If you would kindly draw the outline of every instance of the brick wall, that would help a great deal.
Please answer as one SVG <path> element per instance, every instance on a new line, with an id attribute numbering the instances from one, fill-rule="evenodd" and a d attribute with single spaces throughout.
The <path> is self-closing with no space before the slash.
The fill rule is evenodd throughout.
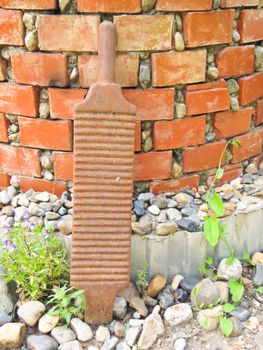
<path id="1" fill-rule="evenodd" d="M 101 20 L 107 18 L 116 24 L 118 33 L 116 79 L 122 86 L 127 100 L 137 105 L 138 111 L 136 128 L 135 167 L 134 180 L 147 182 L 155 193 L 164 190 L 173 190 L 206 182 L 214 171 L 228 139 L 238 136 L 242 143 L 241 149 L 229 148 L 225 162 L 225 181 L 238 176 L 250 158 L 262 156 L 263 130 L 263 0 L 59 0 L 0 0 L 0 187 L 6 187 L 11 174 L 20 174 L 20 182 L 23 189 L 51 190 L 57 193 L 63 191 L 72 179 L 73 146 L 73 105 L 84 98 L 90 85 L 96 81 L 98 71 L 97 44 L 97 27 Z"/>

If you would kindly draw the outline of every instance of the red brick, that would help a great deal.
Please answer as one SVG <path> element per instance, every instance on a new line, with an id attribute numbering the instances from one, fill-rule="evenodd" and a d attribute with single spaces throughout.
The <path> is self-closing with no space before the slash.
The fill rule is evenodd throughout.
<path id="1" fill-rule="evenodd" d="M 219 72 L 219 77 L 231 77 L 244 75 L 253 73 L 254 67 L 254 62 L 255 58 L 254 56 L 255 50 L 255 46 L 251 45 L 246 46 L 238 46 L 228 47 L 224 49 L 218 54 L 216 56 L 216 64 L 218 68 Z"/>
<path id="2" fill-rule="evenodd" d="M 172 119 L 174 116 L 174 102 L 175 90 L 172 88 L 168 88 L 166 89 L 158 89 L 136 90 L 123 90 L 123 93 L 126 99 L 137 107 L 137 118 L 140 120 L 153 120 Z"/>
<path id="3" fill-rule="evenodd" d="M 245 105 L 255 101 L 261 97 L 263 96 L 263 72 L 261 72 L 250 76 L 239 79 L 240 92 L 239 95 L 239 101 L 241 105 Z"/>
<path id="4" fill-rule="evenodd" d="M 22 46 L 24 43 L 24 32 L 23 21 L 22 19 L 23 15 L 22 11 L 16 10 L 1 10 L 0 8 L 0 45 L 9 45 Z"/>
<path id="5" fill-rule="evenodd" d="M 115 74 L 115 78 L 117 83 L 124 87 L 138 86 L 138 77 L 139 59 L 139 55 L 129 54 L 123 54 L 116 57 Z M 80 79 L 80 87 L 89 87 L 93 83 L 97 81 L 98 75 L 98 56 L 92 55 L 81 55 L 78 59 L 78 64 Z"/>
<path id="6" fill-rule="evenodd" d="M 203 10 L 207 10 L 211 9 L 212 5 L 212 0 L 181 0 L 177 1 L 173 0 L 157 0 L 156 9 L 159 11 L 188 11 Z"/>
<path id="7" fill-rule="evenodd" d="M 84 0 L 78 0 L 77 7 L 78 11 L 81 12 L 90 12 L 113 13 L 136 13 L 140 12 L 141 8 L 141 1 L 139 0 Z"/>
<path id="8" fill-rule="evenodd" d="M 135 158 L 134 181 L 140 181 L 158 179 L 165 179 L 171 177 L 172 159 L 172 151 L 168 151 L 166 152 L 154 152 L 135 154 Z"/>
<path id="9" fill-rule="evenodd" d="M 141 151 L 141 125 L 140 121 L 136 121 L 135 128 L 135 151 L 137 152 Z"/>
<path id="10" fill-rule="evenodd" d="M 93 52 L 97 50 L 97 29 L 99 22 L 99 16 L 69 15 L 38 15 L 38 30 L 39 46 L 41 50 L 46 51 L 89 51 Z"/>
<path id="11" fill-rule="evenodd" d="M 261 100 L 257 102 L 256 111 L 255 124 L 258 125 L 262 124 L 263 122 L 263 100 Z"/>
<path id="12" fill-rule="evenodd" d="M 195 50 L 197 51 L 174 52 L 160 53 L 156 54 L 152 54 L 152 68 L 153 74 L 152 78 L 153 82 L 153 86 L 167 86 L 179 84 L 184 84 L 191 83 L 200 82 L 205 80 L 206 72 L 206 50 Z"/>
<path id="13" fill-rule="evenodd" d="M 187 47 L 195 47 L 216 44 L 228 43 L 232 41 L 232 36 L 234 16 L 234 10 L 226 10 L 224 11 L 196 12 L 190 13 L 185 14 L 184 19 L 184 34 L 185 42 Z"/>
<path id="14" fill-rule="evenodd" d="M 39 119 L 34 119 L 19 117 L 19 123 L 21 143 L 22 145 L 27 146 L 41 148 L 45 149 L 62 150 L 72 150 L 72 126 L 71 121 L 54 121 Z"/>
<path id="15" fill-rule="evenodd" d="M 23 84 L 27 84 L 47 86 L 57 86 L 62 87 L 68 85 L 68 61 L 66 56 L 61 54 L 54 54 L 30 53 L 14 52 L 11 56 L 11 60 L 14 79 L 19 83 Z"/>
<path id="16" fill-rule="evenodd" d="M 54 165 L 55 179 L 65 180 L 70 181 L 68 180 L 73 180 L 73 160 L 74 158 L 73 153 L 53 152 Z"/>
<path id="17" fill-rule="evenodd" d="M 3 189 L 4 189 L 9 186 L 10 182 L 10 177 L 9 175 L 4 173 L 0 173 L 0 188 Z"/>
<path id="18" fill-rule="evenodd" d="M 216 135 L 216 138 L 226 138 L 241 134 L 249 131 L 251 122 L 252 114 L 254 109 L 251 107 L 246 108 L 236 112 L 228 111 L 218 113 L 217 112 L 213 118 L 213 130 Z"/>
<path id="19" fill-rule="evenodd" d="M 259 2 L 259 0 L 221 0 L 221 8 L 242 7 L 240 6 L 257 6 Z"/>
<path id="20" fill-rule="evenodd" d="M 173 28 L 174 16 L 170 15 L 157 15 L 153 16 L 137 15 L 132 16 L 115 16 L 114 20 L 117 30 L 117 49 L 120 51 L 134 51 L 157 50 L 168 50 L 172 48 L 172 42 Z"/>
<path id="21" fill-rule="evenodd" d="M 57 196 L 61 196 L 62 193 L 67 190 L 67 186 L 66 183 L 57 181 L 51 181 L 40 179 L 33 178 L 29 177 L 21 177 L 20 180 L 20 186 L 21 190 L 25 192 L 29 190 L 30 189 L 41 192 L 45 191 L 56 194 Z"/>
<path id="22" fill-rule="evenodd" d="M 263 136 L 261 131 L 263 130 L 263 129 L 244 135 L 238 137 L 238 140 L 241 142 L 242 146 L 238 148 L 231 146 L 233 157 L 231 161 L 231 163 L 236 163 L 249 158 L 262 152 L 262 148 Z"/>
<path id="23" fill-rule="evenodd" d="M 0 81 L 3 81 L 7 80 L 8 77 L 7 72 L 7 61 L 1 57 L 0 58 Z"/>
<path id="24" fill-rule="evenodd" d="M 207 113 L 229 109 L 230 105 L 230 96 L 228 91 L 226 82 L 222 81 L 217 81 L 219 82 L 201 84 L 190 86 L 186 88 L 185 99 L 186 100 L 187 112 L 188 115 L 193 115 Z"/>
<path id="25" fill-rule="evenodd" d="M 223 167 L 224 171 L 224 173 L 223 177 L 219 180 L 218 179 L 215 183 L 216 186 L 220 186 L 226 183 L 228 183 L 232 180 L 237 178 L 241 176 L 243 172 L 243 168 L 241 164 L 237 164 L 233 165 L 229 165 L 225 167 Z M 216 175 L 216 168 L 213 175 L 213 176 L 209 176 L 207 180 L 207 185 L 210 186 L 214 178 L 215 173 Z"/>
<path id="26" fill-rule="evenodd" d="M 240 44 L 244 43 L 257 41 L 263 39 L 263 9 L 253 9 L 248 10 L 242 10 L 240 14 L 240 18 L 238 22 L 238 29 L 240 33 L 241 38 L 240 39 Z"/>
<path id="27" fill-rule="evenodd" d="M 9 142 L 8 134 L 9 120 L 6 118 L 5 117 L 3 113 L 0 113 L 0 141 L 3 142 Z"/>
<path id="28" fill-rule="evenodd" d="M 180 148 L 188 146 L 201 144 L 205 142 L 205 138 L 206 116 L 199 116 L 201 117 L 187 118 L 178 120 L 159 122 L 154 123 L 154 150 L 166 150 Z"/>
<path id="29" fill-rule="evenodd" d="M 0 7 L 7 8 L 16 9 L 20 9 L 39 10 L 57 9 L 57 4 L 56 0 L 0 0 Z"/>
<path id="30" fill-rule="evenodd" d="M 30 176 L 34 176 L 41 177 L 41 169 L 39 157 L 40 155 L 40 151 L 35 149 L 22 148 L 14 147 L 13 146 L 0 144 L 0 167 L 2 171 L 7 172 L 14 173 L 22 175 Z"/>
<path id="31" fill-rule="evenodd" d="M 53 89 L 49 89 L 50 112 L 52 118 L 67 119 L 73 119 L 73 114 L 74 106 L 78 103 L 82 101 L 87 93 L 87 90 L 79 89 Z"/>
<path id="32" fill-rule="evenodd" d="M 26 116 L 35 117 L 38 115 L 39 93 L 38 89 L 36 87 L 19 85 L 8 83 L 0 83 L 0 111 L 5 113 L 22 115 Z"/>
<path id="33" fill-rule="evenodd" d="M 193 175 L 193 176 L 178 178 L 180 179 L 174 179 L 158 182 L 152 182 L 150 186 L 150 192 L 154 193 L 156 195 L 163 192 L 175 192 L 183 190 L 187 188 L 197 188 L 199 184 L 200 179 L 199 175 Z"/>
<path id="34" fill-rule="evenodd" d="M 200 147 L 185 149 L 183 153 L 184 172 L 189 173 L 187 172 L 201 171 L 213 168 L 218 166 L 219 161 L 222 154 L 226 145 L 226 142 L 217 142 L 200 146 Z"/>

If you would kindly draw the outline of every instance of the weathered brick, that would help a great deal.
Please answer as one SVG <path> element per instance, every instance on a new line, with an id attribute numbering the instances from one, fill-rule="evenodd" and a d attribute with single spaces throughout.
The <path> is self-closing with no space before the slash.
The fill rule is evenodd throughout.
<path id="1" fill-rule="evenodd" d="M 140 121 L 136 121 L 135 128 L 135 151 L 137 152 L 141 151 L 141 123 Z"/>
<path id="2" fill-rule="evenodd" d="M 9 175 L 4 173 L 0 173 L 0 189 L 4 189 L 9 186 L 10 182 L 10 177 Z"/>
<path id="3" fill-rule="evenodd" d="M 49 88 L 50 113 L 52 118 L 65 119 L 73 119 L 73 113 L 74 107 L 77 103 L 82 101 L 87 93 L 87 90 L 81 89 L 57 89 Z"/>
<path id="4" fill-rule="evenodd" d="M 23 15 L 22 11 L 16 10 L 1 10 L 0 8 L 0 45 L 7 45 L 22 46 L 24 43 L 24 32 L 23 21 L 22 19 Z"/>
<path id="5" fill-rule="evenodd" d="M 99 24 L 99 16 L 69 15 L 62 15 L 58 16 L 54 15 L 38 15 L 38 30 L 39 46 L 41 50 L 46 51 L 89 51 L 93 52 L 97 50 L 97 28 Z"/>
<path id="6" fill-rule="evenodd" d="M 238 137 L 239 141 L 240 141 L 242 146 L 237 148 L 231 146 L 233 158 L 232 157 L 231 163 L 236 163 L 249 158 L 262 152 L 262 145 L 263 139 L 261 131 L 263 130 L 263 129 L 244 135 Z"/>
<path id="7" fill-rule="evenodd" d="M 115 78 L 117 83 L 124 87 L 130 87 L 138 85 L 138 76 L 139 60 L 139 56 L 134 54 L 123 54 L 116 57 L 115 74 Z M 97 81 L 98 75 L 98 68 L 99 64 L 98 60 L 98 56 L 92 55 L 81 55 L 78 59 L 78 64 L 80 80 L 80 87 L 89 87 L 93 83 Z"/>
<path id="8" fill-rule="evenodd" d="M 152 182 L 150 185 L 150 192 L 154 193 L 155 195 L 159 194 L 163 192 L 174 192 L 183 190 L 189 188 L 189 189 L 196 188 L 198 187 L 200 179 L 200 175 L 192 175 L 194 176 L 183 177 L 178 179 L 174 179 L 158 182 Z"/>
<path id="9" fill-rule="evenodd" d="M 53 152 L 55 179 L 64 180 L 68 181 L 73 180 L 73 162 L 74 158 L 73 153 L 57 152 Z"/>
<path id="10" fill-rule="evenodd" d="M 254 58 L 255 50 L 255 45 L 249 45 L 247 46 L 238 46 L 228 47 L 224 49 L 216 55 L 216 64 L 218 68 L 219 72 L 219 77 L 231 77 L 244 75 L 253 73 L 254 68 L 254 64 L 255 56 Z"/>
<path id="11" fill-rule="evenodd" d="M 38 179 L 30 177 L 26 177 L 22 176 L 20 179 L 20 186 L 21 190 L 25 192 L 29 190 L 30 189 L 41 192 L 46 191 L 50 193 L 53 193 L 60 197 L 61 196 L 63 192 L 67 190 L 67 184 L 61 181 L 50 181 L 42 179 Z"/>
<path id="12" fill-rule="evenodd" d="M 228 111 L 218 113 L 217 112 L 213 118 L 213 130 L 217 138 L 225 138 L 230 137 L 241 134 L 246 132 L 250 129 L 250 125 L 253 111 L 253 107 L 249 107 L 243 109 L 236 112 Z"/>
<path id="13" fill-rule="evenodd" d="M 40 155 L 40 151 L 35 149 L 31 149 L 19 147 L 12 147 L 14 146 L 0 144 L 0 167 L 1 171 L 5 172 L 14 173 L 27 176 L 32 176 L 41 177 L 41 169 L 39 157 Z"/>
<path id="14" fill-rule="evenodd" d="M 8 130 L 9 124 L 10 124 L 8 120 L 3 113 L 0 113 L 0 141 L 3 142 L 9 142 L 8 134 Z"/>
<path id="15" fill-rule="evenodd" d="M 56 0 L 0 0 L 0 7 L 14 9 L 18 9 L 37 10 L 42 10 L 55 9 L 57 8 L 57 4 Z"/>
<path id="16" fill-rule="evenodd" d="M 87 12 L 116 13 L 136 13 L 140 12 L 141 8 L 141 1 L 139 0 L 121 0 L 123 1 L 115 0 L 78 0 L 77 7 L 78 11 L 81 12 Z"/>
<path id="17" fill-rule="evenodd" d="M 117 30 L 117 49 L 120 51 L 127 51 L 164 50 L 168 50 L 172 48 L 172 42 L 173 26 L 174 16 L 170 15 L 159 15 L 153 16 L 136 15 L 132 16 L 115 16 L 114 20 Z"/>
<path id="18" fill-rule="evenodd" d="M 172 151 L 165 152 L 154 152 L 135 154 L 134 175 L 134 181 L 140 181 L 158 179 L 165 179 L 171 177 L 172 159 Z"/>
<path id="19" fill-rule="evenodd" d="M 23 115 L 25 116 L 36 117 L 38 113 L 39 93 L 38 89 L 36 87 L 19 85 L 8 83 L 0 83 L 0 111 L 3 112 L 13 114 Z"/>
<path id="20" fill-rule="evenodd" d="M 28 53 L 16 52 L 11 54 L 12 71 L 13 69 L 14 78 L 18 83 L 27 84 L 47 86 L 57 86 L 62 87 L 68 85 L 68 61 L 66 56 L 61 54 Z"/>
<path id="21" fill-rule="evenodd" d="M 240 34 L 241 38 L 240 39 L 240 43 L 244 43 L 257 41 L 263 39 L 263 9 L 253 9 L 248 10 L 242 10 L 240 14 L 240 18 L 238 22 L 238 27 Z"/>
<path id="22" fill-rule="evenodd" d="M 65 150 L 69 151 L 72 150 L 72 125 L 71 121 L 54 121 L 39 119 L 34 119 L 19 117 L 19 124 L 20 132 L 21 144 L 25 146 L 41 148 L 46 149 L 61 150 Z"/>
<path id="23" fill-rule="evenodd" d="M 242 7 L 240 6 L 257 6 L 259 2 L 259 0 L 221 0 L 221 8 Z"/>
<path id="24" fill-rule="evenodd" d="M 178 120 L 159 122 L 154 123 L 154 150 L 166 150 L 180 148 L 188 146 L 201 144 L 205 142 L 205 138 L 206 116 L 199 116 L 201 117 L 186 118 Z"/>
<path id="25" fill-rule="evenodd" d="M 221 156 L 227 143 L 222 141 L 204 145 L 194 148 L 185 149 L 183 153 L 183 164 L 185 173 L 197 171 L 201 171 L 211 169 L 217 167 Z"/>
<path id="26" fill-rule="evenodd" d="M 0 58 L 0 81 L 4 81 L 7 80 L 8 76 L 7 78 L 7 61 L 5 60 L 1 57 Z"/>
<path id="27" fill-rule="evenodd" d="M 177 1 L 173 0 L 157 0 L 156 9 L 159 11 L 188 11 L 203 10 L 207 10 L 211 9 L 212 5 L 212 0 L 181 0 Z"/>
<path id="28" fill-rule="evenodd" d="M 160 53 L 156 54 L 152 54 L 152 68 L 153 74 L 152 78 L 153 82 L 153 86 L 167 86 L 179 84 L 184 84 L 191 83 L 200 82 L 205 80 L 206 70 L 206 50 L 195 50 L 197 51 L 174 52 Z"/>
<path id="29" fill-rule="evenodd" d="M 226 10 L 222 11 L 198 12 L 186 13 L 184 17 L 184 34 L 185 42 L 187 47 L 194 47 L 210 45 L 215 44 L 228 43 L 232 41 L 232 36 L 234 16 L 234 10 Z"/>
<path id="30" fill-rule="evenodd" d="M 240 92 L 239 95 L 239 101 L 241 105 L 245 105 L 257 100 L 258 99 L 263 96 L 263 72 L 261 72 L 250 76 L 239 79 Z"/>
<path id="31" fill-rule="evenodd" d="M 257 103 L 256 110 L 256 114 L 255 121 L 256 125 L 259 125 L 263 123 L 263 100 L 259 100 Z"/>
<path id="32" fill-rule="evenodd" d="M 220 186 L 226 183 L 228 183 L 232 180 L 237 178 L 241 176 L 243 172 L 243 168 L 241 164 L 233 164 L 235 165 L 230 165 L 223 167 L 224 173 L 223 177 L 219 180 L 216 180 L 215 184 L 216 186 Z M 216 169 L 215 168 L 213 176 L 209 176 L 207 179 L 207 185 L 210 186 L 213 180 L 216 173 Z"/>
<path id="33" fill-rule="evenodd" d="M 188 115 L 193 115 L 207 113 L 229 109 L 230 105 L 230 96 L 228 91 L 226 82 L 222 80 L 214 83 L 208 83 L 195 85 L 186 87 L 185 100 L 186 100 L 187 112 Z"/>

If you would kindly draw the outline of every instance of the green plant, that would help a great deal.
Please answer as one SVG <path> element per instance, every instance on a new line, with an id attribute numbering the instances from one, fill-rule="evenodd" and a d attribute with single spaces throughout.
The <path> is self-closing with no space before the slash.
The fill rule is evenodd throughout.
<path id="1" fill-rule="evenodd" d="M 244 292 L 244 287 L 242 283 L 238 281 L 234 278 L 231 278 L 228 282 L 228 284 L 230 292 L 233 302 L 238 302 L 242 299 Z"/>
<path id="2" fill-rule="evenodd" d="M 7 238 L 2 242 L 1 251 L 0 264 L 5 267 L 6 273 L 2 274 L 8 282 L 15 281 L 17 286 L 17 292 L 20 298 L 33 300 L 44 299 L 49 295 L 51 290 L 55 287 L 59 287 L 68 281 L 69 275 L 69 264 L 67 251 L 64 245 L 53 233 L 51 229 L 46 230 L 41 224 L 35 225 L 29 223 L 29 214 L 27 211 L 23 218 L 23 222 L 16 227 L 11 228 L 7 226 L 5 234 Z"/>
<path id="3" fill-rule="evenodd" d="M 224 305 L 223 304 L 223 309 L 224 315 L 220 317 L 220 328 L 223 333 L 225 336 L 229 336 L 232 334 L 234 326 L 232 320 L 227 317 L 227 314 L 235 310 L 237 308 L 232 304 L 228 303 Z"/>
<path id="4" fill-rule="evenodd" d="M 61 288 L 53 290 L 54 294 L 49 297 L 50 301 L 46 304 L 51 304 L 54 306 L 47 312 L 51 315 L 59 316 L 60 319 L 65 321 L 67 325 L 69 325 L 71 318 L 81 313 L 85 310 L 85 299 L 83 290 L 75 290 L 72 288 L 70 288 L 66 285 Z M 74 301 L 78 298 L 81 298 L 81 302 L 77 305 L 74 305 Z"/>
<path id="5" fill-rule="evenodd" d="M 136 282 L 136 287 L 142 295 L 147 288 L 149 284 L 148 275 L 148 264 L 146 260 L 142 268 L 138 270 Z"/>
<path id="6" fill-rule="evenodd" d="M 256 290 L 258 293 L 263 294 L 263 287 L 258 287 Z"/>
<path id="7" fill-rule="evenodd" d="M 244 253 L 243 256 L 243 258 L 241 258 L 249 264 L 249 265 L 254 266 L 255 266 L 255 264 L 250 258 L 249 254 L 248 253 Z"/>

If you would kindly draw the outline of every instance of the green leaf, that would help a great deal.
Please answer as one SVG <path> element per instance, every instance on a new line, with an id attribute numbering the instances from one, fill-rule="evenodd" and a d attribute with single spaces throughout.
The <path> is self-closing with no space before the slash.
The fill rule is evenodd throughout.
<path id="1" fill-rule="evenodd" d="M 263 287 L 259 287 L 255 290 L 261 294 L 263 294 Z"/>
<path id="2" fill-rule="evenodd" d="M 219 223 L 219 233 L 220 237 L 222 237 L 226 236 L 227 232 L 226 231 L 227 225 L 224 223 Z"/>
<path id="3" fill-rule="evenodd" d="M 205 276 L 207 272 L 206 265 L 204 262 L 202 265 L 201 263 L 200 269 L 200 273 L 204 276 Z"/>
<path id="4" fill-rule="evenodd" d="M 224 169 L 220 167 L 217 169 L 216 175 L 216 179 L 218 180 L 222 178 L 224 174 Z"/>
<path id="5" fill-rule="evenodd" d="M 213 264 L 213 258 L 209 256 L 210 257 L 207 257 L 205 262 L 207 262 L 205 263 L 209 265 Z"/>
<path id="6" fill-rule="evenodd" d="M 217 245 L 219 238 L 219 227 L 217 218 L 214 216 L 212 217 L 205 217 L 204 222 L 204 230 L 205 236 L 207 240 L 212 247 L 214 247 Z"/>
<path id="7" fill-rule="evenodd" d="M 235 310 L 237 308 L 232 304 L 228 303 L 224 305 L 223 304 L 223 309 L 225 313 L 229 313 Z"/>
<path id="8" fill-rule="evenodd" d="M 234 148 L 238 148 L 242 146 L 242 144 L 240 140 L 238 139 L 234 139 L 230 141 L 230 144 L 232 144 Z"/>
<path id="9" fill-rule="evenodd" d="M 250 258 L 249 254 L 245 252 L 243 255 L 243 260 L 244 260 L 249 264 L 252 266 L 255 266 L 255 264 Z"/>
<path id="10" fill-rule="evenodd" d="M 224 335 L 228 337 L 229 336 L 232 334 L 234 328 L 233 324 L 231 320 L 224 317 L 221 317 L 220 320 L 220 328 Z"/>
<path id="11" fill-rule="evenodd" d="M 214 192 L 213 195 L 208 198 L 208 204 L 213 211 L 215 212 L 217 216 L 223 216 L 225 210 L 224 205 L 222 200 L 216 192 Z"/>
<path id="12" fill-rule="evenodd" d="M 244 288 L 243 284 L 239 282 L 233 278 L 231 278 L 228 283 L 229 289 L 230 287 L 230 292 L 232 296 L 232 300 L 235 302 L 239 302 L 241 299 L 244 293 Z"/>
<path id="13" fill-rule="evenodd" d="M 226 263 L 226 264 L 230 266 L 231 265 L 232 265 L 235 259 L 235 257 L 233 254 L 227 258 Z"/>
<path id="14" fill-rule="evenodd" d="M 203 320 L 201 322 L 201 326 L 205 329 L 207 329 L 209 324 L 208 318 L 206 315 Z"/>

